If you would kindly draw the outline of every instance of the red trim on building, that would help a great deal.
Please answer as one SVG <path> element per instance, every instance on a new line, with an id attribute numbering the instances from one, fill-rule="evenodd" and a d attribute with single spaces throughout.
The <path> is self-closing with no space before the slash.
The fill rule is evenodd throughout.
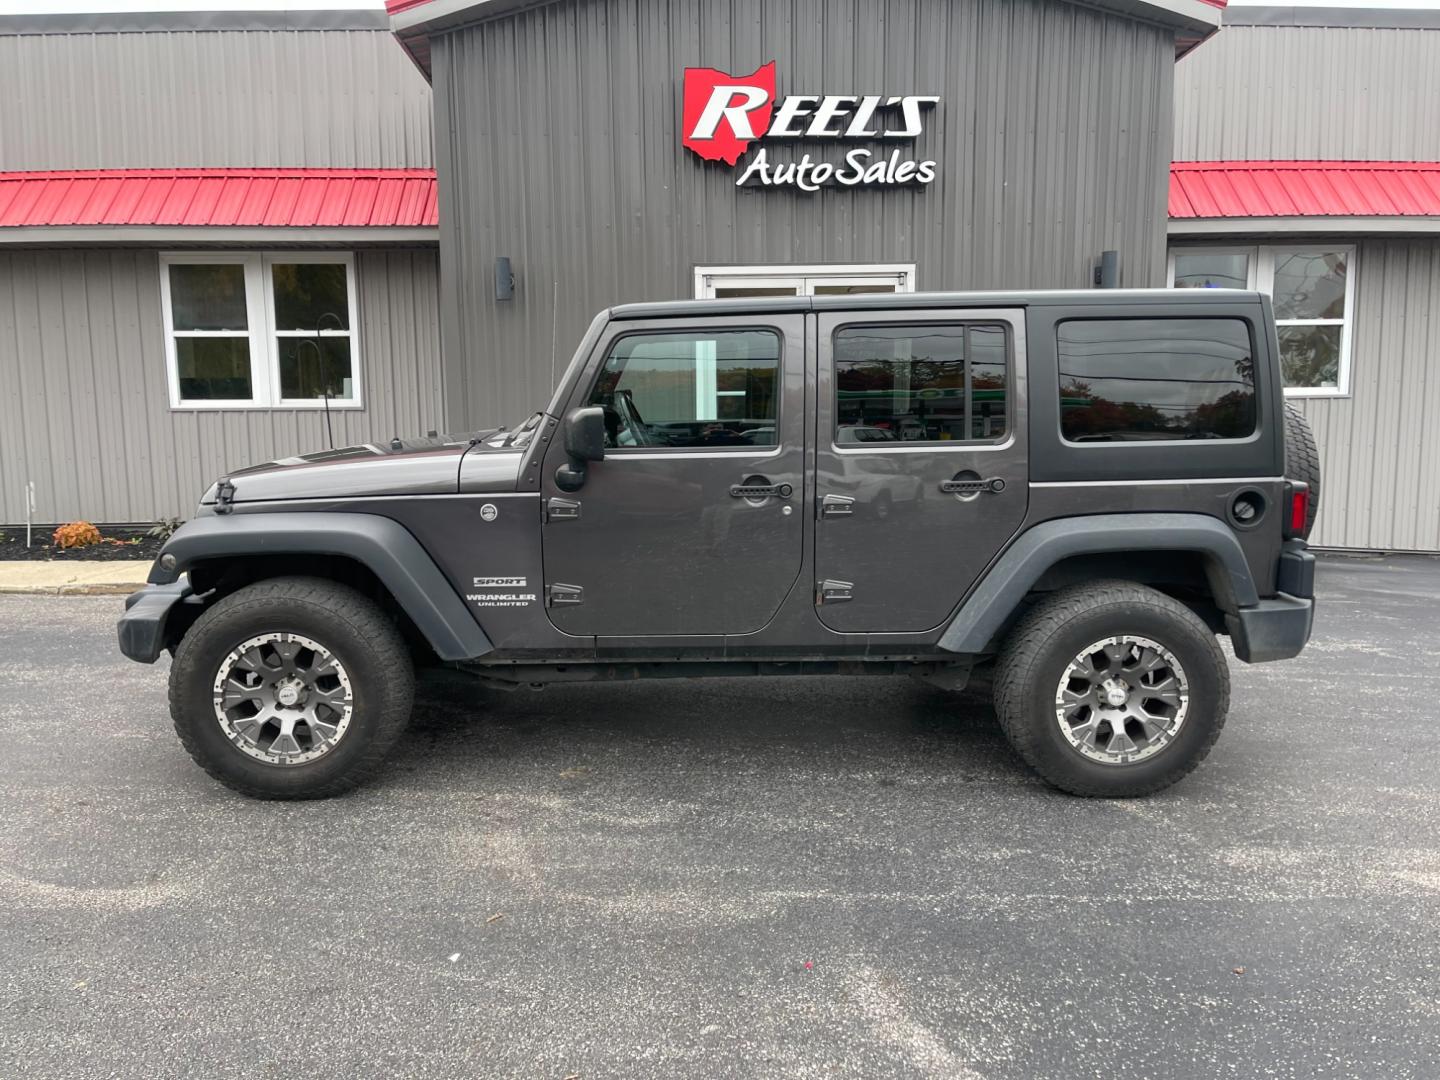
<path id="1" fill-rule="evenodd" d="M 1379 217 L 1440 216 L 1440 162 L 1272 161 L 1174 162 L 1171 169 L 1168 206 L 1170 219 L 1276 218 L 1281 217 Z"/>
<path id="2" fill-rule="evenodd" d="M 343 227 L 434 227 L 438 225 L 437 185 L 434 170 L 296 169 L 173 169 L 0 172 L 0 227 L 48 226 Z"/>
<path id="3" fill-rule="evenodd" d="M 386 0 L 386 10 L 388 15 L 392 16 L 405 11 L 431 2 L 431 0 Z M 1205 0 L 1205 2 L 1211 2 L 1211 0 Z"/>

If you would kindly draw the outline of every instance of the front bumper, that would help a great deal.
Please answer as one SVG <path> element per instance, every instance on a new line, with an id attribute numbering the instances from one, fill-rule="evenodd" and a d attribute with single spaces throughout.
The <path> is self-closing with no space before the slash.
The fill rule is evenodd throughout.
<path id="1" fill-rule="evenodd" d="M 150 585 L 128 596 L 125 601 L 126 611 L 117 624 L 120 651 L 128 658 L 143 663 L 154 663 L 165 647 L 167 623 L 176 605 L 187 602 L 194 594 L 187 578 L 171 584 Z"/>

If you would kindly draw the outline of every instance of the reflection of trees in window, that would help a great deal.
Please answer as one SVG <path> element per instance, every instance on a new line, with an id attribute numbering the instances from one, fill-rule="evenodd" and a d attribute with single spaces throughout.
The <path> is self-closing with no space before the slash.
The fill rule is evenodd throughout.
<path id="1" fill-rule="evenodd" d="M 845 392 L 853 392 L 870 390 L 889 391 L 894 385 L 894 362 L 872 358 L 864 361 L 843 361 L 837 364 L 837 379 L 840 389 Z"/>
<path id="2" fill-rule="evenodd" d="M 777 413 L 774 404 L 776 376 L 776 370 L 774 366 L 756 367 L 722 361 L 716 376 L 717 391 L 724 393 L 741 392 L 744 397 L 729 397 L 721 399 L 719 403 L 722 410 L 729 409 L 728 415 L 738 419 L 773 419 Z"/>
<path id="3" fill-rule="evenodd" d="M 920 434 L 929 439 L 939 435 L 929 427 L 934 423 L 953 420 L 963 423 L 966 406 L 966 375 L 964 357 L 937 359 L 932 355 L 898 359 L 874 357 L 837 363 L 837 384 L 841 394 L 840 419 L 842 423 L 873 424 L 898 430 L 908 422 L 913 436 Z M 922 434 L 914 431 L 916 423 L 926 428 Z"/>
<path id="4" fill-rule="evenodd" d="M 1063 424 L 1066 437 L 1075 440 L 1109 434 L 1115 438 L 1123 438 L 1126 433 L 1163 432 L 1168 428 L 1170 421 L 1155 405 L 1131 401 L 1115 401 L 1095 395 L 1091 384 L 1073 379 L 1062 386 L 1062 406 Z"/>
<path id="5" fill-rule="evenodd" d="M 1231 319 L 1152 319 L 1148 320 L 1077 320 L 1063 324 L 1058 339 L 1061 360 L 1060 385 L 1062 433 L 1070 440 L 1153 440 L 1203 438 L 1242 438 L 1254 431 L 1254 360 L 1245 323 Z"/>
<path id="6" fill-rule="evenodd" d="M 278 264 L 272 265 L 276 330 L 314 330 L 326 314 L 340 321 L 329 320 L 323 329 L 349 329 L 347 271 L 345 264 L 308 263 Z"/>
<path id="7" fill-rule="evenodd" d="M 1277 328 L 1281 349 L 1282 374 L 1285 385 L 1295 387 L 1332 387 L 1338 384 L 1340 357 L 1341 327 L 1332 325 L 1284 326 Z"/>
<path id="8" fill-rule="evenodd" d="M 1003 435 L 1006 427 L 1006 380 L 1008 341 L 1004 327 L 976 324 L 899 325 L 845 328 L 835 334 L 835 363 L 838 425 L 885 429 L 904 441 L 988 439 Z"/>
<path id="9" fill-rule="evenodd" d="M 900 360 L 874 357 L 858 360 L 845 360 L 837 363 L 837 373 L 842 389 L 848 391 L 874 390 L 893 391 L 902 381 L 899 377 L 908 370 L 909 379 L 904 381 L 911 392 L 928 389 L 964 389 L 964 358 L 938 360 L 927 356 Z"/>
<path id="10" fill-rule="evenodd" d="M 1214 401 L 1197 406 L 1189 425 L 1193 433 L 1224 438 L 1244 437 L 1254 429 L 1254 397 L 1249 391 L 1233 391 Z"/>
<path id="11" fill-rule="evenodd" d="M 1277 319 L 1344 319 L 1347 265 L 1343 252 L 1301 252 L 1277 257 L 1274 270 L 1274 297 Z"/>
<path id="12" fill-rule="evenodd" d="M 1103 436 L 1116 440 L 1131 438 L 1181 438 L 1196 437 L 1241 438 L 1254 430 L 1254 397 L 1251 388 L 1233 390 L 1212 401 L 1181 405 L 1159 405 L 1129 400 L 1119 401 L 1096 395 L 1088 383 L 1072 379 L 1062 386 L 1062 427 L 1067 438 L 1074 440 L 1093 439 Z"/>
<path id="13" fill-rule="evenodd" d="M 965 384 L 964 375 L 965 362 L 963 358 L 937 360 L 929 356 L 912 358 L 910 362 L 910 381 L 912 390 L 935 389 L 963 389 Z"/>

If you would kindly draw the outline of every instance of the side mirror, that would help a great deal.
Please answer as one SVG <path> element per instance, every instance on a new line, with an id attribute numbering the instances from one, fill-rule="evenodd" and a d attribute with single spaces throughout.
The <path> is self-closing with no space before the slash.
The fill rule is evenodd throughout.
<path id="1" fill-rule="evenodd" d="M 556 470 L 555 483 L 560 490 L 572 492 L 580 489 L 586 481 L 588 462 L 604 460 L 605 454 L 605 431 L 604 409 L 598 405 L 572 409 L 563 422 L 563 446 L 570 460 Z"/>
<path id="2" fill-rule="evenodd" d="M 564 422 L 563 439 L 566 452 L 576 462 L 601 461 L 605 456 L 605 439 L 606 433 L 603 408 L 599 406 L 589 406 L 571 410 Z"/>

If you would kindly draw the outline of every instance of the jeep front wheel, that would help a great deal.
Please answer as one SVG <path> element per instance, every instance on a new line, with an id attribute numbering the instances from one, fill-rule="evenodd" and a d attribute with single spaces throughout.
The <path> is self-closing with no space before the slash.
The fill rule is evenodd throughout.
<path id="1" fill-rule="evenodd" d="M 1131 582 L 1106 582 L 1060 591 L 1037 604 L 1016 626 L 1003 649 L 995 675 L 995 706 L 1003 729 L 1016 752 L 1048 783 L 1072 794 L 1095 797 L 1136 797 L 1166 788 L 1193 770 L 1207 755 L 1224 724 L 1229 698 L 1229 668 L 1214 636 L 1196 614 L 1169 596 Z"/>
<path id="2" fill-rule="evenodd" d="M 350 587 L 322 579 L 284 578 L 255 583 L 219 600 L 198 618 L 177 648 L 170 678 L 171 713 L 179 738 L 194 760 L 217 780 L 244 794 L 257 798 L 298 799 L 330 797 L 356 786 L 379 765 L 408 722 L 413 696 L 413 669 L 403 638 L 375 603 Z"/>

